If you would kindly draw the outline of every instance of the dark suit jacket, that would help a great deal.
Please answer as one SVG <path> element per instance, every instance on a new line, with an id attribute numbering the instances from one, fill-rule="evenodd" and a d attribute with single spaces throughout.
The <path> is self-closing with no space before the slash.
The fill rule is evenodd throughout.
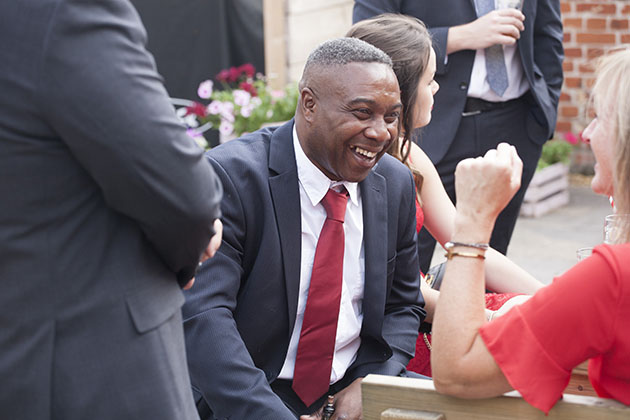
<path id="1" fill-rule="evenodd" d="M 145 51 L 146 36 L 137 14 L 127 1 L 28 0 L 4 3 L 0 15 L 0 373 L 0 417 L 8 419 L 167 419 L 196 417 L 188 382 L 179 309 L 184 299 L 179 287 L 193 276 L 200 254 L 212 235 L 212 222 L 219 214 L 220 186 L 208 162 L 177 120 L 150 55 Z"/>
<path id="2" fill-rule="evenodd" d="M 355 22 L 386 12 L 400 13 L 417 17 L 426 24 L 433 38 L 437 63 L 436 80 L 441 86 L 435 97 L 435 109 L 431 122 L 423 131 L 421 141 L 422 148 L 435 164 L 442 159 L 454 139 L 465 103 L 475 54 L 475 50 L 463 50 L 449 55 L 445 66 L 447 36 L 449 27 L 469 23 L 477 18 L 473 0 L 355 0 L 353 18 Z M 525 29 L 517 43 L 525 76 L 529 83 L 531 95 L 527 97 L 530 104 L 527 128 L 530 139 L 538 144 L 542 144 L 552 136 L 556 124 L 557 108 L 563 78 L 562 69 L 563 51 L 562 40 L 563 36 L 559 0 L 523 0 L 523 8 Z"/>
<path id="3" fill-rule="evenodd" d="M 183 308 L 188 359 L 193 387 L 197 398 L 204 397 L 217 418 L 252 419 L 295 419 L 268 385 L 277 377 L 285 359 L 297 311 L 301 250 L 301 214 L 296 162 L 292 145 L 292 121 L 276 129 L 264 129 L 211 150 L 208 157 L 224 185 L 225 196 L 222 205 L 224 228 L 222 245 L 215 257 L 204 264 L 196 277 L 195 287 L 186 294 L 187 300 Z M 419 291 L 419 272 L 415 239 L 415 210 L 413 181 L 409 171 L 399 162 L 387 155 L 360 185 L 364 217 L 365 284 L 363 308 L 362 342 L 356 360 L 345 376 L 362 377 L 371 372 L 394 375 L 402 373 L 414 352 L 419 322 L 424 318 L 423 301 Z"/>

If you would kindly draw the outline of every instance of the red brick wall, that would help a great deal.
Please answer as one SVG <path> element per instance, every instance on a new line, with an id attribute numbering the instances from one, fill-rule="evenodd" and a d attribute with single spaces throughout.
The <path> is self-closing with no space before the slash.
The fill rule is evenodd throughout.
<path id="1" fill-rule="evenodd" d="M 561 8 L 564 31 L 564 46 L 565 50 L 564 71 L 564 83 L 560 99 L 558 115 L 558 122 L 556 127 L 557 135 L 561 135 L 567 132 L 580 133 L 588 123 L 586 112 L 589 90 L 593 80 L 593 70 L 591 66 L 593 59 L 599 56 L 604 52 L 624 44 L 630 44 L 630 0 L 561 0 Z"/>

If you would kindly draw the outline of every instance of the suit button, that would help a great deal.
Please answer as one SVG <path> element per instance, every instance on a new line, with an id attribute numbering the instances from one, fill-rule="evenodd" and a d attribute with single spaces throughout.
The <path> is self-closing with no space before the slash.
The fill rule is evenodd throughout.
<path id="1" fill-rule="evenodd" d="M 465 82 L 461 82 L 459 85 L 460 90 L 467 90 L 468 86 L 469 85 Z"/>

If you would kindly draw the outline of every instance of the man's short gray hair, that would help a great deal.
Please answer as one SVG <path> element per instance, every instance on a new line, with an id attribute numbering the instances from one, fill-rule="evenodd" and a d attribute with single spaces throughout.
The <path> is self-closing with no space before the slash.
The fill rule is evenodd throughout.
<path id="1" fill-rule="evenodd" d="M 387 65 L 391 68 L 393 64 L 391 59 L 386 53 L 374 46 L 362 40 L 355 38 L 344 37 L 326 41 L 319 45 L 308 57 L 305 67 L 305 72 L 312 66 L 338 66 L 353 63 L 382 63 Z"/>

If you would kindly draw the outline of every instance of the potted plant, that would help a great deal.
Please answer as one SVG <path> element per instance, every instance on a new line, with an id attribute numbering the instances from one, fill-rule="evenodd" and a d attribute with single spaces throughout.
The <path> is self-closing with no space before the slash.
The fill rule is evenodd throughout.
<path id="1" fill-rule="evenodd" d="M 570 160 L 573 147 L 578 141 L 576 136 L 571 133 L 566 133 L 563 139 L 556 138 L 546 142 L 543 146 L 541 156 L 538 163 L 536 171 L 527 189 L 521 208 L 520 214 L 524 216 L 537 217 L 550 211 L 568 204 L 569 200 L 569 181 L 568 177 Z"/>
<path id="2" fill-rule="evenodd" d="M 270 88 L 264 75 L 255 72 L 254 66 L 248 63 L 241 66 L 223 70 L 214 78 L 220 85 L 218 90 L 213 80 L 206 80 L 200 83 L 197 93 L 199 98 L 204 102 L 173 99 L 175 106 L 180 106 L 177 113 L 189 129 L 189 134 L 197 139 L 201 143 L 205 143 L 201 134 L 208 129 L 218 129 L 222 143 L 245 133 L 257 130 L 264 124 L 285 121 L 293 117 L 296 108 L 298 92 L 296 86 L 289 86 L 284 90 L 274 90 Z"/>

